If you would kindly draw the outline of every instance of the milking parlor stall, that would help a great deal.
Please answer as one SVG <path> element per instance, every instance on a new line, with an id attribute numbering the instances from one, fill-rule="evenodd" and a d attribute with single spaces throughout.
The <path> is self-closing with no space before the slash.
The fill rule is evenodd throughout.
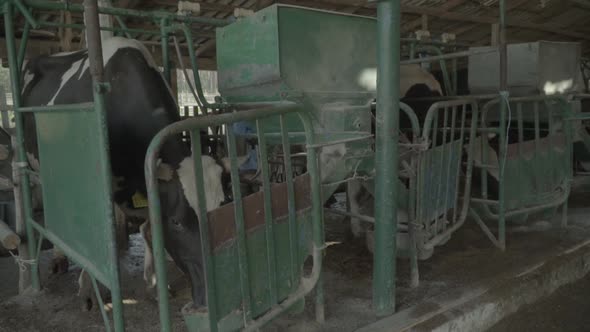
<path id="1" fill-rule="evenodd" d="M 484 331 L 517 309 L 585 276 L 590 268 L 590 127 L 590 29 L 590 1 L 345 0 L 293 1 L 2 0 L 3 38 L 0 48 L 4 78 L 0 83 L 0 198 L 0 331 Z M 205 72 L 216 77 L 214 92 L 208 93 Z M 181 81 L 189 97 L 179 98 Z"/>

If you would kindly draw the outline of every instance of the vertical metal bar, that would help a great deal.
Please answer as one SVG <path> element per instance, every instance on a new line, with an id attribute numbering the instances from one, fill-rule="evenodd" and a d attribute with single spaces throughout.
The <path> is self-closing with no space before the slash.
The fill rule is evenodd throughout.
<path id="1" fill-rule="evenodd" d="M 522 102 L 517 102 L 517 121 L 518 139 L 518 143 L 517 148 L 518 156 L 517 169 L 518 179 L 522 179 L 523 172 L 522 170 L 524 158 L 523 154 L 524 132 L 523 118 L 522 109 Z M 521 186 L 518 186 L 519 207 L 524 205 L 524 196 L 520 193 L 522 193 Z"/>
<path id="2" fill-rule="evenodd" d="M 539 106 L 539 102 L 536 101 L 533 103 L 534 107 L 534 120 L 535 142 L 535 160 L 538 160 L 539 155 L 541 155 L 540 129 Z M 539 176 L 535 176 L 535 193 L 536 201 L 540 200 L 541 185 Z"/>
<path id="3" fill-rule="evenodd" d="M 453 222 L 457 221 L 457 212 L 459 201 L 460 191 L 459 191 L 461 167 L 457 167 L 456 173 L 455 196 L 455 202 L 453 212 Z M 460 136 L 459 140 L 462 148 L 464 144 L 465 123 L 466 119 L 467 109 L 467 105 L 463 103 L 461 113 Z M 474 143 L 470 140 L 469 144 L 470 148 Z M 473 125 L 470 130 L 474 131 L 475 129 Z M 468 157 L 468 159 L 472 158 L 471 153 Z M 465 197 L 466 201 L 470 197 Z M 467 179 L 471 180 L 471 176 Z M 473 113 L 472 116 L 476 116 Z M 470 166 L 472 165 L 467 165 Z"/>
<path id="4" fill-rule="evenodd" d="M 268 159 L 268 153 L 266 141 L 266 137 L 264 135 L 263 127 L 260 120 L 256 120 L 256 124 L 258 137 L 259 159 L 258 161 L 261 168 L 262 183 L 262 187 L 264 198 L 264 205 L 265 225 L 266 237 L 269 280 L 269 292 L 271 303 L 273 306 L 278 302 L 277 285 L 276 254 L 276 250 L 274 230 L 274 224 L 272 212 L 271 190 Z"/>
<path id="5" fill-rule="evenodd" d="M 509 95 L 507 77 L 508 64 L 507 59 L 506 30 L 506 0 L 499 0 L 500 20 L 500 75 L 500 93 L 502 97 L 502 101 L 500 107 L 501 135 L 500 140 L 501 148 L 500 146 L 501 155 L 500 162 L 504 164 L 500 166 L 499 175 L 499 243 L 502 250 L 505 250 L 505 218 L 504 167 L 506 155 L 504 137 L 506 133 L 506 111 Z"/>
<path id="6" fill-rule="evenodd" d="M 506 111 L 507 111 L 506 104 L 508 101 L 501 97 L 501 103 L 500 118 L 499 131 L 500 135 L 499 140 L 499 162 L 498 197 L 499 204 L 498 219 L 498 236 L 500 248 L 501 250 L 505 250 L 505 189 L 505 181 L 504 177 L 505 171 L 505 166 L 507 162 L 507 151 L 506 140 L 507 136 Z"/>
<path id="7" fill-rule="evenodd" d="M 250 288 L 247 243 L 242 202 L 237 160 L 236 143 L 234 132 L 231 129 L 227 131 L 227 138 L 228 154 L 230 159 L 231 169 L 232 190 L 234 201 L 234 208 L 237 243 L 238 247 L 238 262 L 240 273 L 239 277 L 240 281 L 242 297 L 242 302 L 244 310 L 244 317 L 246 324 L 252 320 L 252 306 Z"/>
<path id="8" fill-rule="evenodd" d="M 23 164 L 27 163 L 24 141 L 24 132 L 23 115 L 18 110 L 21 105 L 20 75 L 17 60 L 13 21 L 13 8 L 10 1 L 4 2 L 4 18 L 6 42 L 7 54 L 11 80 L 11 85 L 13 101 L 13 108 L 15 119 L 17 159 L 19 164 Z M 32 217 L 32 208 L 30 184 L 28 173 L 21 169 L 20 172 L 20 188 L 22 195 L 23 212 L 26 227 L 27 243 L 27 247 L 30 255 L 36 252 L 35 243 L 35 234 L 32 226 L 29 221 Z M 40 281 L 38 267 L 38 263 L 31 264 L 31 280 L 32 288 L 37 291 L 40 290 Z"/>
<path id="9" fill-rule="evenodd" d="M 25 24 L 23 32 L 21 37 L 21 41 L 19 46 L 18 59 L 18 68 L 19 72 L 22 71 L 23 67 L 24 59 L 26 52 L 26 50 L 30 33 L 31 27 L 28 21 L 25 21 Z"/>
<path id="10" fill-rule="evenodd" d="M 293 179 L 292 162 L 291 157 L 290 144 L 286 125 L 284 115 L 280 115 L 281 138 L 283 151 L 284 173 L 284 177 L 287 187 L 289 234 L 291 277 L 291 287 L 296 287 L 299 279 L 298 272 L 297 237 L 297 225 L 295 199 L 295 193 Z"/>
<path id="11" fill-rule="evenodd" d="M 546 101 L 544 104 L 547 110 L 548 114 L 548 136 L 549 143 L 547 147 L 547 154 L 549 157 L 549 161 L 551 165 L 555 165 L 555 149 L 559 143 L 556 143 L 555 140 L 556 127 L 554 123 L 554 116 L 553 107 Z M 549 175 L 551 178 L 551 183 L 556 183 L 555 179 L 560 176 L 554 171 Z M 551 185 L 548 186 L 548 190 Z"/>
<path id="12" fill-rule="evenodd" d="M 453 58 L 452 61 L 452 72 L 453 70 L 452 77 L 453 91 L 453 95 L 458 95 L 458 60 L 457 58 Z"/>
<path id="13" fill-rule="evenodd" d="M 160 21 L 161 37 L 162 59 L 162 63 L 164 71 L 163 70 L 163 75 L 166 81 L 170 84 L 171 80 L 170 62 L 169 53 L 169 37 L 168 30 L 169 18 L 162 18 Z"/>
<path id="14" fill-rule="evenodd" d="M 399 130 L 399 83 L 400 35 L 400 2 L 393 0 L 380 0 L 377 6 L 378 30 L 377 44 L 378 54 L 378 74 L 376 128 L 376 178 L 378 179 L 375 190 L 375 248 L 373 274 L 373 303 L 376 314 L 380 316 L 392 314 L 395 310 L 395 289 L 397 216 L 398 154 L 398 143 L 397 134 Z"/>
<path id="15" fill-rule="evenodd" d="M 410 241 L 410 287 L 415 288 L 419 286 L 418 248 L 418 225 L 421 220 L 416 218 L 417 200 L 418 202 L 417 193 L 418 189 L 417 185 L 420 181 L 419 176 L 422 172 L 416 168 L 421 166 L 422 153 L 412 153 L 411 168 L 415 173 L 410 175 L 410 181 L 409 200 L 407 208 L 408 210 L 408 233 Z M 414 137 L 414 143 L 418 138 L 419 137 Z"/>
<path id="16" fill-rule="evenodd" d="M 446 154 L 448 159 L 447 164 L 447 169 L 445 178 L 445 186 L 444 184 L 445 192 L 444 212 L 443 219 L 443 230 L 446 229 L 446 222 L 448 209 L 449 199 L 450 190 L 454 184 L 449 181 L 451 174 L 451 165 L 455 150 L 454 140 L 455 132 L 455 126 L 457 111 L 457 106 L 452 106 L 451 121 L 450 136 L 448 146 L 449 144 L 449 153 Z M 454 224 L 454 219 L 450 222 Z"/>
<path id="17" fill-rule="evenodd" d="M 316 148 L 312 147 L 307 149 L 308 158 L 307 161 L 307 166 L 310 175 L 312 207 L 311 214 L 313 225 L 313 238 L 314 246 L 313 250 L 315 260 L 314 267 L 317 263 L 319 270 L 318 281 L 315 287 L 316 295 L 316 320 L 321 323 L 324 321 L 324 304 L 323 283 L 322 268 L 323 254 L 322 252 L 325 245 L 324 234 L 323 213 L 321 193 L 321 188 L 317 154 Z M 308 146 L 313 145 L 315 141 L 313 126 L 309 115 L 305 113 L 298 113 L 305 127 L 306 142 Z"/>
<path id="18" fill-rule="evenodd" d="M 437 180 L 436 199 L 436 204 L 435 208 L 436 214 L 436 226 L 435 230 L 437 233 L 441 231 L 441 224 L 445 224 L 446 211 L 441 218 L 437 210 L 440 208 L 444 198 L 441 197 L 442 192 L 445 188 L 445 184 L 448 179 L 442 179 L 445 157 L 449 156 L 445 153 L 446 147 L 448 111 L 448 107 L 445 106 L 443 113 L 443 123 L 441 127 L 441 143 L 439 151 L 439 169 L 438 174 L 442 177 Z"/>
<path id="19" fill-rule="evenodd" d="M 104 303 L 97 283 L 95 278 L 93 276 L 89 276 L 90 279 L 95 293 L 95 296 L 97 300 L 99 308 L 99 310 L 101 314 L 106 331 L 108 332 L 112 331 L 109 319 L 104 307 Z M 82 273 L 89 273 L 84 271 L 83 271 Z"/>
<path id="20" fill-rule="evenodd" d="M 488 165 L 488 160 L 489 146 L 488 133 L 481 133 L 481 145 L 480 150 L 482 151 L 481 156 L 481 165 Z M 487 176 L 489 171 L 483 166 L 480 171 L 481 173 L 481 191 L 483 200 L 488 198 L 488 187 Z M 485 115 L 488 114 L 484 112 L 481 121 L 481 127 L 486 128 L 490 126 L 485 120 Z"/>
<path id="21" fill-rule="evenodd" d="M 111 182 L 111 172 L 108 142 L 108 129 L 106 119 L 106 114 L 103 97 L 106 89 L 103 83 L 103 61 L 97 0 L 84 0 L 84 17 L 86 24 L 86 31 L 88 50 L 89 66 L 89 70 L 93 79 L 95 111 L 99 127 L 97 131 L 97 141 L 100 147 L 99 151 L 100 163 L 98 166 L 102 181 L 101 189 L 103 190 L 102 197 L 104 197 L 103 208 L 110 224 L 111 230 L 108 234 L 110 257 L 113 262 L 110 279 L 111 283 L 110 287 L 113 307 L 113 318 L 115 331 L 120 332 L 125 330 L 124 324 L 123 307 L 119 276 L 118 252 L 117 247 L 115 230 L 116 230 L 113 212 Z"/>
<path id="22" fill-rule="evenodd" d="M 204 185 L 203 167 L 201 160 L 202 156 L 200 128 L 190 132 L 191 149 L 193 152 L 192 157 L 194 168 L 194 177 L 197 194 L 198 207 L 199 211 L 197 211 L 198 216 L 202 250 L 203 254 L 203 266 L 205 273 L 205 281 L 207 305 L 209 316 L 209 330 L 213 332 L 217 331 L 217 324 L 218 320 L 217 313 L 217 301 L 215 277 L 214 264 L 209 235 L 210 237 L 209 224 L 207 210 L 206 195 Z"/>
<path id="23" fill-rule="evenodd" d="M 572 116 L 572 104 L 566 103 L 562 100 L 560 100 L 562 104 L 566 109 L 562 111 L 562 115 L 561 120 L 564 126 L 563 130 L 566 138 L 566 145 L 568 160 L 567 168 L 568 172 L 568 178 L 567 180 L 571 182 L 573 179 L 573 135 L 572 122 L 565 119 Z M 562 209 L 562 214 L 561 227 L 567 227 L 568 223 L 568 200 L 566 199 L 563 204 Z"/>

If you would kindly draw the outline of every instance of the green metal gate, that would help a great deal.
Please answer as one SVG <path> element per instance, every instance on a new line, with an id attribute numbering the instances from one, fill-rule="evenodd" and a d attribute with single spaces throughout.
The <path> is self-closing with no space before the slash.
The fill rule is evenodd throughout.
<path id="1" fill-rule="evenodd" d="M 94 103 L 33 107 L 21 107 L 20 70 L 26 42 L 21 45 L 20 60 L 17 58 L 13 22 L 13 2 L 6 1 L 3 8 L 8 56 L 11 75 L 14 108 L 18 141 L 17 148 L 21 188 L 23 195 L 23 207 L 29 253 L 36 255 L 31 268 L 33 289 L 39 290 L 38 259 L 42 238 L 50 241 L 90 274 L 107 330 L 112 330 L 97 287 L 96 279 L 110 290 L 112 295 L 114 329 L 119 332 L 124 329 L 117 254 L 111 197 L 111 176 L 103 95 L 109 87 L 102 82 L 102 54 L 100 42 L 96 1 L 87 0 L 84 4 L 89 42 L 89 58 L 94 90 Z M 23 116 L 25 112 L 33 112 L 36 125 L 44 208 L 44 223 L 32 218 L 31 195 L 24 143 Z M 29 12 L 16 2 L 17 6 L 25 16 Z M 35 244 L 38 233 L 40 244 Z"/>
<path id="2" fill-rule="evenodd" d="M 570 191 L 572 175 L 572 134 L 570 121 L 564 121 L 570 117 L 570 105 L 563 97 L 535 96 L 507 99 L 503 97 L 490 101 L 483 106 L 480 131 L 481 136 L 478 144 L 481 154 L 475 158 L 481 175 L 480 192 L 474 192 L 471 214 L 496 246 L 505 249 L 505 221 L 510 218 L 526 218 L 528 214 L 546 211 L 554 211 L 556 207 L 563 206 L 562 225 L 567 225 L 567 201 Z M 498 135 L 498 152 L 496 161 L 492 159 L 495 154 L 488 142 L 487 136 Z M 488 175 L 497 179 L 498 183 L 497 197 L 490 194 Z M 498 236 L 494 236 L 482 219 L 487 220 L 496 220 L 498 224 Z M 511 135 L 517 136 L 512 142 L 508 142 Z M 500 108 L 500 103 L 505 103 L 508 107 Z M 532 139 L 524 140 L 528 134 Z"/>
<path id="3" fill-rule="evenodd" d="M 314 146 L 314 133 L 312 123 L 308 113 L 301 111 L 300 105 L 288 102 L 268 104 L 265 108 L 188 119 L 169 126 L 160 132 L 151 143 L 146 159 L 146 175 L 159 296 L 161 327 L 163 331 L 170 331 L 170 318 L 160 201 L 155 171 L 159 150 L 166 137 L 186 131 L 191 133 L 191 139 L 199 210 L 197 213 L 199 220 L 205 277 L 207 308 L 205 312 L 183 311 L 186 322 L 190 330 L 228 331 L 237 329 L 256 330 L 284 311 L 303 301 L 306 294 L 316 288 L 316 312 L 319 320 L 323 320 L 323 294 L 320 281 L 324 242 L 321 194 L 317 156 Z M 257 131 L 262 179 L 262 190 L 246 197 L 241 196 L 236 152 L 235 135 L 232 130 L 226 130 L 229 156 L 231 160 L 232 186 L 234 201 L 208 213 L 206 209 L 201 158 L 200 130 L 223 125 L 230 126 L 235 123 L 244 121 L 254 123 Z M 303 142 L 308 146 L 307 163 L 308 173 L 294 178 L 286 175 L 284 183 L 271 185 L 268 162 L 268 146 L 282 143 L 287 174 L 291 174 L 290 144 Z M 304 127 L 304 132 L 288 132 L 286 126 L 287 115 L 298 115 Z M 313 267 L 309 276 L 303 275 L 303 263 L 310 254 L 313 258 Z M 274 129 L 278 122 L 281 129 L 278 135 Z"/>

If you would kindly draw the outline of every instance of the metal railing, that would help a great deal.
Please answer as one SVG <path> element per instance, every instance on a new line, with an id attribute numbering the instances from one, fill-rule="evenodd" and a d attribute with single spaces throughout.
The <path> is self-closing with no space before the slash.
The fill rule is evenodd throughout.
<path id="1" fill-rule="evenodd" d="M 563 206 L 562 225 L 567 223 L 567 199 L 570 192 L 572 173 L 572 133 L 569 121 L 565 121 L 571 114 L 570 106 L 565 98 L 560 96 L 533 96 L 513 98 L 501 97 L 488 102 L 483 106 L 481 123 L 478 129 L 481 138 L 480 155 L 476 163 L 480 173 L 480 193 L 475 192 L 471 200 L 478 209 L 472 208 L 470 213 L 495 245 L 502 249 L 506 246 L 505 231 L 507 218 L 519 216 L 541 211 L 548 208 Z M 482 219 L 498 220 L 498 234 L 496 238 Z M 490 190 L 490 178 L 494 178 L 497 183 L 497 193 Z M 489 145 L 489 137 L 497 141 L 496 151 Z M 489 159 L 497 154 L 496 162 Z M 496 110 L 495 119 L 491 114 Z M 506 107 L 499 107 L 503 102 Z M 528 183 L 525 176 L 530 177 Z"/>
<path id="2" fill-rule="evenodd" d="M 209 221 L 214 211 L 207 213 L 201 161 L 200 130 L 212 127 L 225 125 L 229 127 L 234 123 L 245 121 L 255 122 L 258 133 L 258 137 L 262 182 L 262 193 L 264 216 L 264 230 L 267 240 L 265 244 L 267 261 L 268 284 L 265 288 L 270 304 L 261 315 L 255 315 L 253 299 L 255 290 L 251 289 L 251 274 L 263 273 L 259 271 L 252 272 L 249 268 L 250 258 L 247 251 L 249 230 L 245 222 L 245 211 L 249 208 L 242 203 L 245 198 L 241 195 L 234 134 L 232 130 L 227 131 L 228 152 L 231 162 L 231 170 L 235 239 L 239 269 L 240 299 L 241 307 L 232 310 L 241 309 L 241 323 L 246 330 L 256 330 L 299 301 L 314 288 L 320 279 L 323 250 L 324 244 L 322 210 L 317 152 L 314 147 L 314 134 L 311 117 L 294 103 L 283 102 L 260 109 L 190 118 L 168 126 L 155 136 L 148 150 L 145 167 L 153 241 L 153 246 L 158 287 L 161 327 L 162 331 L 170 331 L 171 323 L 167 289 L 167 282 L 159 187 L 156 177 L 156 163 L 160 149 L 167 137 L 186 131 L 191 133 L 191 144 L 195 169 L 195 182 L 197 190 L 198 215 L 205 276 L 207 311 L 205 324 L 211 331 L 224 330 L 221 322 L 223 313 L 218 310 L 220 306 L 219 300 L 220 288 L 215 272 L 217 258 L 215 250 L 217 245 L 211 237 L 211 230 L 213 226 Z M 280 294 L 277 285 L 280 281 L 277 269 L 277 244 L 273 229 L 276 225 L 273 215 L 272 190 L 268 165 L 267 144 L 263 124 L 265 120 L 278 118 L 281 124 L 281 143 L 284 151 L 290 151 L 290 137 L 285 128 L 285 115 L 294 113 L 298 114 L 304 126 L 304 134 L 307 147 L 307 168 L 309 176 L 312 232 L 313 253 L 313 268 L 309 277 L 300 276 L 300 281 L 292 280 L 292 291 L 285 297 Z M 297 254 L 298 250 L 297 237 L 297 207 L 295 199 L 296 184 L 294 178 L 286 176 L 288 233 L 289 251 L 290 278 L 297 276 L 302 266 Z M 320 285 L 316 290 L 317 302 L 323 309 L 323 292 Z M 285 168 L 288 174 L 292 167 L 290 156 L 285 156 Z"/>

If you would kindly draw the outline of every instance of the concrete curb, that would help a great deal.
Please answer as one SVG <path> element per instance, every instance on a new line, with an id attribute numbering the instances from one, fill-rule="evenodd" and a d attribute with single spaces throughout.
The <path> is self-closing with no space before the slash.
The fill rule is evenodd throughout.
<path id="1" fill-rule="evenodd" d="M 590 270 L 590 239 L 580 244 L 563 251 L 559 254 L 551 256 L 544 261 L 528 267 L 518 272 L 508 272 L 482 282 L 465 290 L 447 292 L 436 297 L 357 330 L 358 332 L 395 331 L 484 331 L 502 319 L 517 311 L 521 306 L 532 303 L 550 294 L 559 287 L 576 281 L 584 277 Z"/>

